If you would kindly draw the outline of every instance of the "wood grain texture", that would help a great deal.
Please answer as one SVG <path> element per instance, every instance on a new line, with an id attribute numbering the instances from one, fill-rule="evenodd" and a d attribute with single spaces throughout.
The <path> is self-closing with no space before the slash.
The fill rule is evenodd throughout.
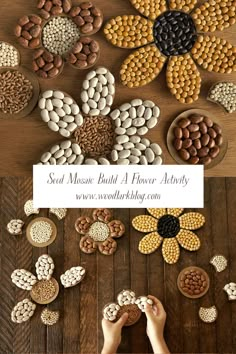
<path id="1" fill-rule="evenodd" d="M 172 353 L 236 353 L 236 338 L 234 329 L 236 324 L 236 302 L 230 302 L 222 289 L 225 284 L 231 281 L 235 282 L 236 262 L 235 244 L 236 240 L 236 223 L 235 219 L 236 197 L 236 178 L 214 178 L 205 180 L 205 209 L 200 211 L 206 216 L 206 225 L 197 232 L 202 244 L 200 251 L 191 253 L 182 249 L 179 263 L 172 266 L 164 264 L 160 249 L 147 257 L 138 252 L 138 244 L 143 235 L 132 228 L 131 222 L 134 217 L 145 213 L 145 209 L 113 209 L 113 217 L 124 222 L 126 229 L 125 235 L 117 240 L 118 246 L 117 252 L 112 256 L 104 256 L 98 253 L 91 255 L 82 254 L 79 250 L 80 237 L 74 229 L 75 220 L 82 215 L 91 215 L 92 211 L 88 209 L 70 209 L 65 220 L 60 222 L 51 216 L 58 229 L 58 236 L 55 242 L 45 249 L 33 248 L 26 239 L 25 234 L 19 237 L 12 237 L 6 231 L 6 222 L 15 217 L 24 218 L 23 205 L 32 195 L 32 184 L 29 178 L 0 178 L 0 297 L 1 301 L 0 312 L 0 354 L 20 354 L 24 353 L 51 354 L 59 353 L 72 354 L 91 354 L 100 353 L 103 343 L 103 336 L 101 326 L 102 310 L 106 303 L 116 301 L 116 296 L 122 289 L 131 288 L 139 295 L 152 294 L 160 298 L 167 312 L 167 321 L 165 331 L 166 339 Z M 65 289 L 60 285 L 60 293 L 57 299 L 47 308 L 60 311 L 60 320 L 53 328 L 46 328 L 40 321 L 40 316 L 43 306 L 38 306 L 33 318 L 23 325 L 16 325 L 10 322 L 10 314 L 14 304 L 29 295 L 11 283 L 10 275 L 15 268 L 25 268 L 35 273 L 34 263 L 42 253 L 49 253 L 55 261 L 55 276 L 58 281 L 60 274 L 75 265 L 82 265 L 87 271 L 84 281 L 76 287 Z M 190 300 L 181 295 L 177 288 L 176 282 L 179 271 L 190 265 L 197 265 L 206 270 L 210 277 L 211 284 L 209 292 L 202 299 Z M 122 341 L 118 353 L 152 353 L 146 333 L 146 325 L 145 314 L 140 320 L 135 326 L 123 329 Z M 217 305 L 219 317 L 216 323 L 209 325 L 199 321 L 198 310 L 200 306 L 210 306 Z M 223 253 L 229 261 L 229 266 L 223 273 L 217 273 L 209 263 L 210 258 L 217 253 Z M 41 213 L 44 217 L 49 215 L 47 210 L 42 210 Z"/>
<path id="2" fill-rule="evenodd" d="M 199 68 L 203 80 L 201 93 L 199 101 L 191 105 L 181 104 L 172 97 L 166 85 L 165 69 L 163 69 L 159 77 L 146 87 L 135 89 L 128 89 L 119 82 L 119 70 L 123 61 L 131 52 L 130 50 L 116 48 L 106 41 L 101 31 L 93 37 L 98 40 L 101 47 L 101 54 L 98 65 L 103 65 L 110 69 L 115 75 L 117 82 L 116 86 L 117 92 L 114 103 L 113 108 L 136 97 L 152 100 L 161 107 L 161 119 L 159 125 L 147 134 L 151 140 L 160 143 L 163 149 L 166 164 L 173 164 L 174 160 L 169 155 L 166 145 L 166 134 L 173 119 L 179 114 L 185 110 L 193 108 L 199 108 L 211 111 L 222 126 L 229 141 L 229 148 L 226 156 L 220 164 L 206 172 L 206 176 L 236 176 L 236 147 L 234 140 L 236 129 L 236 113 L 228 115 L 218 106 L 206 100 L 207 92 L 213 83 L 224 80 L 235 80 L 235 74 L 226 75 L 211 73 Z M 0 175 L 23 175 L 32 173 L 32 165 L 38 161 L 42 153 L 46 151 L 55 143 L 61 140 L 59 135 L 50 131 L 40 118 L 39 110 L 35 109 L 27 118 L 16 120 L 0 120 L 0 127 L 1 136 L 0 143 L 0 151 L 5 151 L 0 156 Z M 15 44 L 20 51 L 23 65 L 30 69 L 31 65 L 32 51 L 21 48 L 17 43 L 12 31 L 19 17 L 36 12 L 36 1 L 30 1 L 18 0 L 11 4 L 13 11 L 9 11 L 9 0 L 1 0 L 0 27 L 0 33 L 1 39 Z M 87 71 L 77 71 L 66 65 L 63 74 L 53 81 L 40 81 L 41 89 L 56 88 L 69 92 L 80 104 L 80 92 L 83 80 Z M 105 22 L 114 16 L 125 14 L 138 14 L 128 0 L 95 0 L 96 4 L 103 10 Z M 216 33 L 221 37 L 229 40 L 235 45 L 236 24 L 222 33 Z"/>

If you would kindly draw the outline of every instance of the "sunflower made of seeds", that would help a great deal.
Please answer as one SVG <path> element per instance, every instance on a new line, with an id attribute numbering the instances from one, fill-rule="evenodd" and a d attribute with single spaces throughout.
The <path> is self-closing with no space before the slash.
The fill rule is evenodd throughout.
<path id="1" fill-rule="evenodd" d="M 30 49 L 36 49 L 33 56 L 33 69 L 41 79 L 51 79 L 56 77 L 63 71 L 64 62 L 68 62 L 72 66 L 77 69 L 86 69 L 91 67 L 98 61 L 100 50 L 98 42 L 89 37 L 87 37 L 97 32 L 102 27 L 103 17 L 101 11 L 90 2 L 83 2 L 77 6 L 72 6 L 71 0 L 38 0 L 38 6 L 40 16 L 34 14 L 20 18 L 14 32 L 20 44 L 24 47 Z"/>
<path id="2" fill-rule="evenodd" d="M 11 313 L 11 318 L 14 323 L 23 323 L 30 319 L 34 314 L 36 308 L 36 304 L 45 305 L 53 302 L 57 297 L 59 293 L 59 286 L 57 281 L 52 277 L 55 267 L 53 259 L 48 254 L 44 254 L 39 257 L 35 265 L 37 277 L 30 272 L 24 269 L 15 269 L 11 276 L 12 282 L 19 288 L 30 292 L 33 303 L 28 298 L 16 304 Z M 83 280 L 85 275 L 85 268 L 78 266 L 68 270 L 60 277 L 62 285 L 66 288 L 75 286 Z M 49 311 L 45 314 L 46 308 L 42 312 L 42 320 L 45 325 L 53 325 L 59 320 L 59 313 Z"/>
<path id="3" fill-rule="evenodd" d="M 143 237 L 139 244 L 139 251 L 144 254 L 150 254 L 157 250 L 162 243 L 162 254 L 166 263 L 173 264 L 177 263 L 180 256 L 180 246 L 189 251 L 197 251 L 200 247 L 200 241 L 197 235 L 190 230 L 196 230 L 202 227 L 205 222 L 205 218 L 202 214 L 195 212 L 183 213 L 184 209 L 180 208 L 150 208 L 146 210 L 152 215 L 141 215 L 136 217 L 132 220 L 132 224 L 135 229 L 144 233 L 148 232 L 150 233 Z"/>
<path id="4" fill-rule="evenodd" d="M 125 231 L 125 227 L 123 223 L 119 220 L 111 220 L 112 218 L 110 211 L 107 209 L 95 209 L 91 218 L 87 216 L 82 216 L 77 219 L 75 223 L 75 228 L 77 232 L 83 236 L 80 241 L 80 248 L 84 253 L 91 254 L 97 251 L 97 248 L 103 255 L 111 255 L 116 252 L 117 246 L 117 242 L 114 240 L 124 235 Z"/>
<path id="5" fill-rule="evenodd" d="M 120 73 L 122 83 L 131 88 L 143 86 L 154 80 L 167 62 L 167 84 L 172 94 L 182 103 L 190 104 L 198 99 L 201 86 L 201 78 L 195 62 L 210 72 L 229 73 L 236 71 L 235 48 L 227 41 L 212 35 L 202 34 L 202 32 L 214 32 L 218 30 L 222 31 L 236 22 L 235 1 L 208 0 L 194 10 L 197 0 L 170 0 L 167 5 L 167 0 L 130 0 L 133 5 L 143 16 L 135 15 L 129 15 L 119 16 L 110 20 L 105 26 L 104 31 L 107 40 L 116 46 L 129 49 L 140 48 L 134 52 L 123 62 Z"/>
<path id="6" fill-rule="evenodd" d="M 68 139 L 55 145 L 48 151 L 42 155 L 39 164 L 52 165 L 79 165 L 83 164 L 90 165 L 108 165 L 111 163 L 123 165 L 136 164 L 151 165 L 158 165 L 162 164 L 162 149 L 157 143 L 153 143 L 144 136 L 148 131 L 156 126 L 159 120 L 160 112 L 159 107 L 149 100 L 144 101 L 138 98 L 122 105 L 118 108 L 111 111 L 115 93 L 115 79 L 109 70 L 103 67 L 100 67 L 88 73 L 83 83 L 81 95 L 82 105 L 82 113 L 75 100 L 63 91 L 55 90 L 48 90 L 42 93 L 38 105 L 41 111 L 41 118 L 48 126 L 53 131 Z"/>

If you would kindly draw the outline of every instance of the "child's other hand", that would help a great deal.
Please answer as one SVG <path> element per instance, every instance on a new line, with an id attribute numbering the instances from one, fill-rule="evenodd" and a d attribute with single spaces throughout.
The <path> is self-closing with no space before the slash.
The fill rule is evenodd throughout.
<path id="1" fill-rule="evenodd" d="M 102 354 L 113 354 L 117 352 L 117 349 L 120 344 L 121 340 L 121 333 L 122 329 L 128 318 L 128 313 L 124 313 L 120 319 L 116 322 L 115 323 L 108 321 L 110 320 L 103 319 L 102 322 L 102 326 L 104 338 L 104 346 L 102 352 Z"/>
<path id="2" fill-rule="evenodd" d="M 163 338 L 164 330 L 166 319 L 166 313 L 162 304 L 158 299 L 153 296 L 149 295 L 148 298 L 149 298 L 153 301 L 153 305 L 152 306 L 148 304 L 146 306 L 145 312 L 147 319 L 147 334 L 151 342 L 158 340 L 162 340 Z"/>

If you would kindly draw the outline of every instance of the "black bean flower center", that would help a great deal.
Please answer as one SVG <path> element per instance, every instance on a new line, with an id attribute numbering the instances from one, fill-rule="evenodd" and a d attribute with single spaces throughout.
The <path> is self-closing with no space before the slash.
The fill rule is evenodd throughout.
<path id="1" fill-rule="evenodd" d="M 155 21 L 153 31 L 154 35 L 155 43 L 159 50 L 167 57 L 171 56 L 182 55 L 190 51 L 194 45 L 197 38 L 196 32 L 196 28 L 193 20 L 189 14 L 178 11 L 166 11 L 158 17 Z"/>
<path id="2" fill-rule="evenodd" d="M 167 215 L 169 214 L 163 216 L 159 219 L 157 228 L 158 234 L 164 238 L 172 238 L 176 236 L 179 232 L 180 230 L 180 226 L 179 219 L 171 215 Z"/>

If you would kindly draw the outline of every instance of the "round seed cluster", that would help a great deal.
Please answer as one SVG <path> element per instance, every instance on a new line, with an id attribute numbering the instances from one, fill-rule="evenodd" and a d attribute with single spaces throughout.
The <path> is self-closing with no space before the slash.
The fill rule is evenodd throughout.
<path id="1" fill-rule="evenodd" d="M 87 37 L 82 37 L 74 46 L 71 51 L 67 54 L 66 61 L 70 63 L 74 68 L 79 69 L 86 69 L 93 66 L 97 61 L 99 57 L 100 49 L 99 43 L 91 38 Z"/>
<path id="2" fill-rule="evenodd" d="M 56 292 L 56 288 L 54 283 L 51 278 L 50 280 L 42 280 L 36 283 L 33 287 L 31 291 L 31 295 L 36 303 L 38 301 L 40 302 L 49 301 L 54 296 Z"/>
<path id="3" fill-rule="evenodd" d="M 217 308 L 214 306 L 208 308 L 200 307 L 199 312 L 199 316 L 202 321 L 208 323 L 212 323 L 216 321 L 218 314 Z"/>
<path id="4" fill-rule="evenodd" d="M 166 59 L 161 53 L 156 46 L 152 45 L 148 45 L 142 48 L 129 55 L 122 65 L 120 73 L 122 83 L 130 88 L 143 86 L 151 82 L 160 72 L 166 60 Z"/>
<path id="5" fill-rule="evenodd" d="M 107 223 L 111 218 L 111 213 L 109 209 L 103 208 L 98 208 L 93 211 L 93 218 L 94 220 L 103 221 Z"/>
<path id="6" fill-rule="evenodd" d="M 28 299 L 24 299 L 23 301 L 18 302 L 16 306 L 13 309 L 11 313 L 11 318 L 12 322 L 17 323 L 21 323 L 25 322 L 31 318 L 29 317 L 32 317 L 37 306 Z"/>
<path id="7" fill-rule="evenodd" d="M 140 47 L 145 45 L 154 41 L 153 34 L 153 22 L 140 16 L 128 15 L 123 16 L 118 16 L 114 19 L 110 20 L 105 27 L 104 30 L 106 37 L 112 44 L 119 47 L 130 48 Z"/>
<path id="8" fill-rule="evenodd" d="M 81 99 L 83 103 L 82 108 L 84 113 L 90 116 L 96 116 L 100 115 L 105 116 L 110 112 L 115 92 L 115 79 L 113 75 L 104 67 L 100 67 L 88 73 L 83 83 L 83 89 L 81 93 Z"/>
<path id="9" fill-rule="evenodd" d="M 71 287 L 76 285 L 82 281 L 85 275 L 85 270 L 83 267 L 79 266 L 75 267 L 73 267 L 65 272 L 65 273 L 61 275 L 60 279 L 62 284 L 65 288 Z"/>
<path id="10" fill-rule="evenodd" d="M 139 308 L 142 312 L 145 312 L 146 306 L 146 304 L 153 305 L 153 301 L 152 300 L 145 296 L 142 296 L 138 297 L 135 303 Z"/>
<path id="11" fill-rule="evenodd" d="M 183 272 L 180 276 L 180 280 L 179 284 L 178 284 L 183 292 L 188 296 L 188 295 L 196 297 L 200 297 L 204 295 L 206 293 L 206 289 L 209 283 L 209 278 L 206 277 L 203 271 L 199 268 L 195 269 L 190 269 Z"/>
<path id="12" fill-rule="evenodd" d="M 212 257 L 210 261 L 210 264 L 212 264 L 217 272 L 221 272 L 225 270 L 227 268 L 228 262 L 226 258 L 222 255 L 216 255 Z"/>
<path id="13" fill-rule="evenodd" d="M 108 226 L 109 226 L 110 231 L 110 235 L 111 237 L 115 237 L 117 238 L 122 236 L 125 232 L 125 227 L 123 223 L 119 220 L 114 220 L 110 222 Z"/>
<path id="14" fill-rule="evenodd" d="M 149 254 L 155 251 L 160 245 L 162 241 L 162 238 L 158 237 L 156 233 L 157 232 L 154 232 L 144 237 L 139 243 L 139 251 L 143 254 Z"/>
<path id="15" fill-rule="evenodd" d="M 39 10 L 40 8 L 40 15 L 45 19 L 49 19 L 51 15 L 52 16 L 58 16 L 58 15 L 63 13 L 63 12 L 67 14 L 70 10 L 72 6 L 71 1 L 69 0 L 38 0 L 38 4 L 37 6 Z"/>
<path id="16" fill-rule="evenodd" d="M 53 260 L 49 255 L 46 254 L 39 257 L 35 265 L 36 269 L 36 273 L 39 280 L 48 280 L 51 278 L 54 271 L 55 266 Z"/>
<path id="17" fill-rule="evenodd" d="M 57 132 L 61 135 L 66 138 L 70 137 L 77 127 L 82 125 L 83 121 L 83 118 L 80 112 L 79 106 L 78 106 L 73 99 L 63 92 L 58 90 L 48 90 L 43 93 L 38 105 L 41 111 L 41 118 L 48 126 L 52 131 Z M 59 154 L 57 152 L 56 156 Z"/>
<path id="18" fill-rule="evenodd" d="M 171 215 L 167 215 L 169 214 L 163 216 L 158 220 L 157 229 L 159 235 L 164 238 L 170 238 L 174 237 L 178 234 L 180 230 L 180 226 L 179 219 Z"/>
<path id="19" fill-rule="evenodd" d="M 61 220 L 65 218 L 67 213 L 67 209 L 65 208 L 50 208 L 49 211 L 50 213 L 55 215 L 58 219 L 59 220 Z"/>
<path id="20" fill-rule="evenodd" d="M 99 221 L 92 224 L 89 229 L 88 234 L 94 241 L 101 242 L 105 241 L 109 236 L 110 235 L 110 231 L 108 226 L 104 223 Z"/>
<path id="21" fill-rule="evenodd" d="M 118 304 L 121 306 L 126 305 L 135 304 L 136 298 L 135 293 L 133 291 L 129 290 L 124 290 L 120 292 L 117 297 Z"/>
<path id="22" fill-rule="evenodd" d="M 169 264 L 175 264 L 178 259 L 180 254 L 180 250 L 177 242 L 172 242 L 173 239 L 165 239 L 165 240 L 162 247 L 162 252 L 164 260 Z"/>
<path id="23" fill-rule="evenodd" d="M 205 69 L 211 72 L 226 73 L 230 73 L 236 70 L 236 57 L 235 59 L 236 48 L 234 47 L 228 42 L 224 39 L 219 38 L 215 36 L 200 35 L 191 51 L 192 54 L 195 61 Z"/>
<path id="24" fill-rule="evenodd" d="M 35 208 L 33 206 L 33 200 L 28 200 L 24 205 L 24 211 L 27 217 L 34 214 L 39 214 L 40 210 L 41 209 Z"/>
<path id="25" fill-rule="evenodd" d="M 236 300 L 236 283 L 231 282 L 231 283 L 224 285 L 226 286 L 222 289 L 227 293 L 229 300 Z"/>
<path id="26" fill-rule="evenodd" d="M 48 23 L 44 26 L 42 33 L 42 42 L 44 47 L 51 53 L 60 55 L 64 55 L 73 48 L 74 44 L 77 42 L 80 37 L 80 32 L 76 24 L 70 18 L 66 17 L 55 17 L 50 19 Z"/>
<path id="27" fill-rule="evenodd" d="M 193 9 L 194 7 L 197 2 L 197 0 L 183 0 L 179 1 L 173 0 L 169 0 L 169 8 L 172 10 L 181 10 L 186 13 Z"/>
<path id="28" fill-rule="evenodd" d="M 85 216 L 82 216 L 78 218 L 75 223 L 75 228 L 78 233 L 85 235 L 88 231 L 92 223 L 92 221 L 89 217 Z"/>
<path id="29" fill-rule="evenodd" d="M 145 16 L 153 20 L 155 20 L 157 16 L 159 16 L 162 12 L 166 11 L 166 0 L 151 0 L 153 1 L 145 0 L 131 0 L 131 2 L 136 9 Z"/>
<path id="30" fill-rule="evenodd" d="M 7 225 L 7 231 L 12 235 L 18 235 L 22 234 L 22 228 L 24 224 L 24 222 L 22 220 L 18 219 L 14 219 L 10 221 Z"/>
<path id="31" fill-rule="evenodd" d="M 228 113 L 232 113 L 235 112 L 236 108 L 236 85 L 232 82 L 220 82 L 213 86 L 209 92 L 208 97 L 210 100 L 219 104 L 224 107 L 224 108 Z"/>
<path id="32" fill-rule="evenodd" d="M 28 271 L 24 269 L 15 269 L 11 275 L 12 282 L 18 287 L 24 290 L 28 290 L 29 291 L 31 290 L 33 285 L 36 284 L 37 280 L 36 278 L 33 274 Z"/>
<path id="33" fill-rule="evenodd" d="M 120 310 L 120 306 L 119 305 L 114 303 L 109 303 L 111 304 L 106 305 L 103 310 L 103 317 L 107 320 L 111 321 L 115 321 L 117 316 L 118 311 Z"/>
<path id="34" fill-rule="evenodd" d="M 115 252 L 117 248 L 117 244 L 115 240 L 111 237 L 109 237 L 102 243 L 98 246 L 100 252 L 105 255 L 111 255 Z"/>
<path id="35" fill-rule="evenodd" d="M 194 236 L 194 235 L 191 231 L 182 229 L 178 234 L 176 237 L 181 246 L 186 249 L 190 251 L 195 251 L 199 249 L 201 245 L 199 238 Z"/>
<path id="36" fill-rule="evenodd" d="M 199 228 L 204 225 L 205 221 L 205 217 L 202 214 L 194 212 L 188 212 L 190 213 L 185 213 L 185 214 L 179 217 L 180 225 L 180 227 L 189 230 L 195 230 Z"/>
<path id="37" fill-rule="evenodd" d="M 30 229 L 30 235 L 33 241 L 37 243 L 44 243 L 49 241 L 52 235 L 53 230 L 52 229 L 51 225 L 48 222 L 44 221 L 37 221 L 33 223 Z"/>
<path id="38" fill-rule="evenodd" d="M 199 31 L 208 32 L 213 32 L 217 30 L 223 31 L 223 30 L 236 22 L 235 1 L 229 1 L 215 0 L 207 1 L 195 10 L 192 16 Z"/>
<path id="39" fill-rule="evenodd" d="M 43 324 L 51 326 L 57 323 L 59 319 L 59 312 L 57 311 L 51 311 L 46 308 L 42 311 L 41 316 L 41 320 L 43 323 Z"/>
<path id="40" fill-rule="evenodd" d="M 84 159 L 84 155 L 81 154 L 81 150 L 79 145 L 69 140 L 64 140 L 66 141 L 63 141 L 59 144 L 54 145 L 49 152 L 44 153 L 41 157 L 39 164 L 48 165 L 80 165 L 83 163 Z"/>
<path id="41" fill-rule="evenodd" d="M 201 77 L 196 65 L 190 55 L 188 54 L 182 56 L 175 56 L 170 59 L 168 64 L 167 75 L 167 84 L 171 92 L 176 98 L 180 102 L 189 104 L 197 100 L 199 96 L 201 85 Z"/>
<path id="42" fill-rule="evenodd" d="M 155 20 L 153 31 L 156 45 L 163 54 L 168 57 L 174 55 L 176 56 L 184 54 L 191 50 L 196 40 L 196 29 L 192 17 L 188 14 L 183 12 L 177 11 L 166 11 Z"/>
<path id="43" fill-rule="evenodd" d="M 0 67 L 14 67 L 19 65 L 19 55 L 17 50 L 11 45 L 7 43 L 1 42 L 0 43 Z"/>
<path id="44" fill-rule="evenodd" d="M 64 65 L 64 61 L 60 55 L 55 55 L 49 52 L 45 49 L 44 48 L 40 48 L 34 52 L 33 57 L 32 67 L 34 71 L 40 78 L 45 79 L 52 79 L 58 76 L 62 71 Z"/>
<path id="45" fill-rule="evenodd" d="M 91 254 L 95 252 L 97 249 L 97 244 L 91 237 L 85 236 L 81 238 L 80 243 L 80 247 L 81 251 L 82 251 L 87 254 Z"/>

